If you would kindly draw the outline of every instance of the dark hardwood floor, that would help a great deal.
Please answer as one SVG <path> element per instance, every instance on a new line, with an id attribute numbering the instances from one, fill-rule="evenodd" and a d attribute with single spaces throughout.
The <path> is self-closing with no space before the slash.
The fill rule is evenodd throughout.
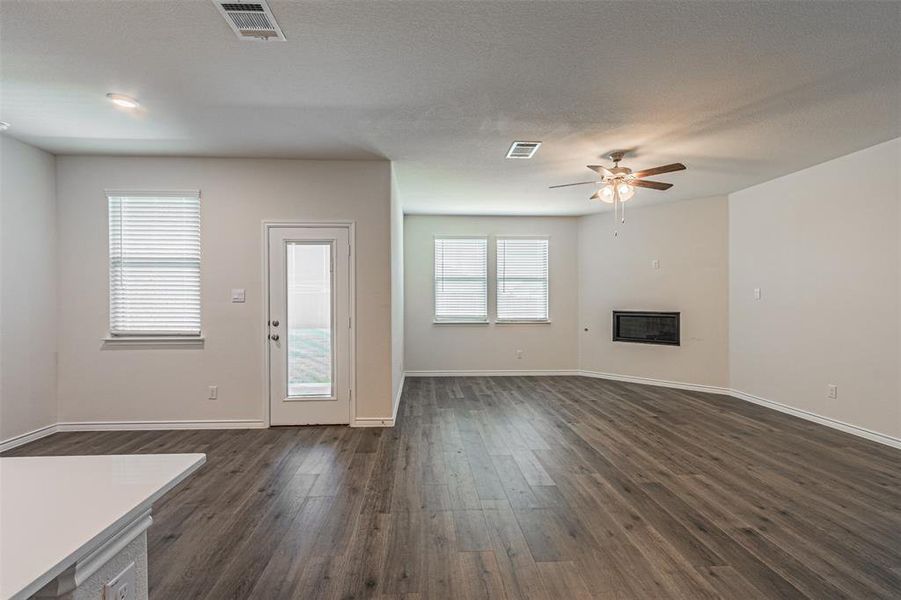
<path id="1" fill-rule="evenodd" d="M 155 525 L 149 530 L 151 598 L 155 599 L 292 598 L 670 598 L 901 598 L 901 452 L 767 409 L 720 396 L 576 377 L 408 378 L 395 429 L 325 427 L 211 431 L 63 433 L 20 448 L 6 455 L 174 452 L 206 452 L 208 464 L 154 507 Z"/>

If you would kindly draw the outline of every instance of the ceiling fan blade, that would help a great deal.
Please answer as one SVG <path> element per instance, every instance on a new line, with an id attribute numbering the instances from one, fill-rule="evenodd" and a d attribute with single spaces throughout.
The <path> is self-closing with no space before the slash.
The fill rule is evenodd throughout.
<path id="1" fill-rule="evenodd" d="M 615 175 L 607 168 L 601 165 L 587 165 L 587 169 L 588 168 L 603 176 L 613 177 L 611 176 Z"/>
<path id="2" fill-rule="evenodd" d="M 628 181 L 629 185 L 640 187 L 649 188 L 663 191 L 667 190 L 673 186 L 673 184 L 660 182 L 637 179 L 632 179 L 634 180 Z"/>
<path id="3" fill-rule="evenodd" d="M 593 184 L 597 182 L 595 181 L 586 181 L 584 182 L 580 182 L 574 183 L 564 184 L 549 186 L 549 189 L 553 189 L 558 188 L 573 186 L 589 184 Z"/>
<path id="4" fill-rule="evenodd" d="M 639 171 L 632 174 L 635 178 L 640 178 L 653 175 L 678 171 L 687 169 L 682 163 L 673 163 L 670 164 Z"/>

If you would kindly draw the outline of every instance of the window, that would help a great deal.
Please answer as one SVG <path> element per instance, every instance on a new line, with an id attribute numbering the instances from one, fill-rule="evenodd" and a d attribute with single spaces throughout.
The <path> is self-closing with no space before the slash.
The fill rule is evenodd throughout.
<path id="1" fill-rule="evenodd" d="M 434 243 L 434 314 L 436 322 L 487 322 L 487 238 L 435 238 Z"/>
<path id="2" fill-rule="evenodd" d="M 200 300 L 200 192 L 189 192 L 108 192 L 109 213 L 110 287 L 110 332 L 112 336 L 199 336 L 201 331 Z"/>
<path id="3" fill-rule="evenodd" d="M 500 238 L 496 240 L 497 288 L 497 321 L 548 321 L 548 239 Z"/>

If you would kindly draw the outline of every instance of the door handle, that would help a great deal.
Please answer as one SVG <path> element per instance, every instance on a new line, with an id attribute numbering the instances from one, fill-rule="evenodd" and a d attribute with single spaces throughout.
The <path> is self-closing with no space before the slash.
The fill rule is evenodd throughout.
<path id="1" fill-rule="evenodd" d="M 272 341 L 278 341 L 279 339 L 279 335 L 277 334 L 270 334 L 269 337 Z"/>

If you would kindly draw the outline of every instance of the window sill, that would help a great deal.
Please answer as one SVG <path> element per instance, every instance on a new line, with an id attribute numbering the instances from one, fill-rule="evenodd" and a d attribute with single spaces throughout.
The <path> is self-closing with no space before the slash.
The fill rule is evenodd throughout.
<path id="1" fill-rule="evenodd" d="M 496 320 L 494 324 L 501 325 L 527 325 L 531 324 L 544 325 L 551 324 L 551 320 L 546 319 L 544 320 Z"/>
<path id="2" fill-rule="evenodd" d="M 483 321 L 474 321 L 462 320 L 458 321 L 442 320 L 433 320 L 433 324 L 438 325 L 475 325 L 482 326 L 491 324 L 487 320 Z"/>
<path id="3" fill-rule="evenodd" d="M 117 349 L 138 348 L 155 349 L 178 348 L 203 348 L 205 343 L 205 338 L 201 335 L 199 336 L 110 336 L 102 339 L 104 349 Z"/>

